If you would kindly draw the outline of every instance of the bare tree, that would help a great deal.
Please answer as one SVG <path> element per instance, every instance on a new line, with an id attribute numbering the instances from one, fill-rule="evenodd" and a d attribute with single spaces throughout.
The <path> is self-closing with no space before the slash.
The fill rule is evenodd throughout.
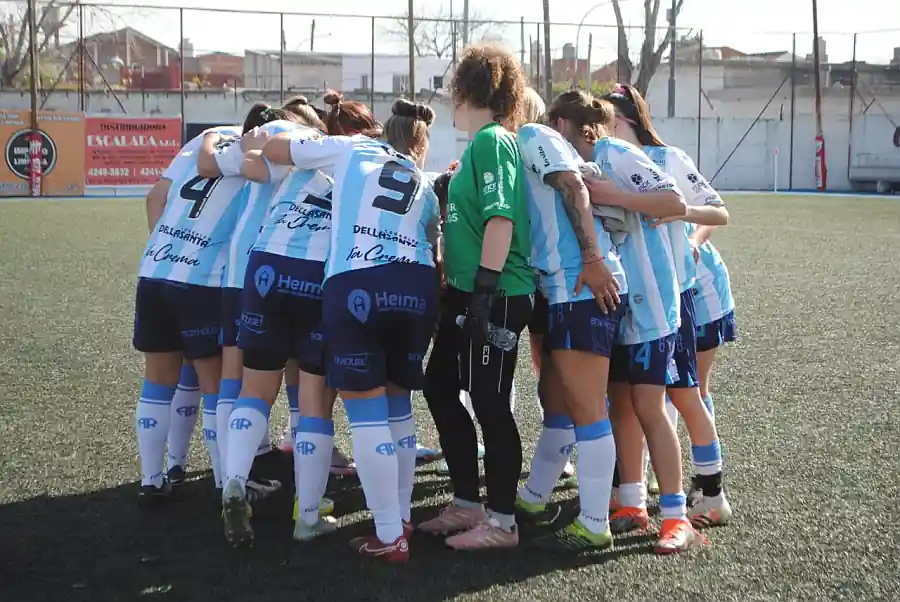
<path id="1" fill-rule="evenodd" d="M 640 91 L 642 95 L 646 96 L 651 79 L 658 69 L 671 41 L 671 28 L 667 28 L 662 40 L 657 46 L 656 39 L 661 0 L 644 0 L 644 16 L 643 39 L 640 51 L 639 63 L 635 65 L 631 58 L 626 28 L 620 6 L 620 0 L 612 0 L 618 31 L 618 67 L 620 80 L 631 83 Z M 675 9 L 675 16 L 679 15 L 685 0 L 678 0 Z M 633 76 L 637 68 L 637 78 Z"/>
<path id="2" fill-rule="evenodd" d="M 436 56 L 440 58 L 449 58 L 452 53 L 454 37 L 453 24 L 450 14 L 440 9 L 427 15 L 414 15 L 411 32 L 407 14 L 396 18 L 384 29 L 388 34 L 406 42 L 411 38 L 417 56 Z M 462 40 L 467 39 L 473 41 L 481 39 L 492 30 L 500 29 L 499 25 L 476 12 L 471 12 L 467 23 L 456 15 L 456 36 L 457 44 L 462 45 Z M 464 32 L 466 26 L 468 31 Z"/>
<path id="3" fill-rule="evenodd" d="M 0 10 L 0 87 L 12 87 L 30 62 L 30 51 L 28 47 L 28 7 L 23 3 L 14 3 L 4 2 Z M 38 5 L 36 17 L 39 55 L 44 53 L 52 46 L 58 46 L 60 30 L 64 28 L 70 20 L 74 20 L 76 4 L 51 1 Z"/>

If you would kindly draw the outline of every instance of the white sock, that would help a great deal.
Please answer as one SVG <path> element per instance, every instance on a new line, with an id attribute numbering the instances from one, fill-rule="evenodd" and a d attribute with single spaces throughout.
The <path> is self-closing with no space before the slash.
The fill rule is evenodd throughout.
<path id="1" fill-rule="evenodd" d="M 344 403 L 351 429 L 354 456 L 357 466 L 358 475 L 364 491 L 367 506 L 372 513 L 378 538 L 384 543 L 392 543 L 403 534 L 399 497 L 399 468 L 396 449 L 388 422 L 388 402 L 385 395 L 374 398 L 362 399 L 345 399 Z"/>
<path id="2" fill-rule="evenodd" d="M 271 408 L 264 400 L 257 398 L 241 398 L 235 404 L 230 417 L 227 456 L 224 484 L 236 479 L 241 485 L 245 485 L 249 474 L 258 445 L 264 431 L 268 431 L 268 418 Z"/>
<path id="3" fill-rule="evenodd" d="M 215 487 L 220 489 L 223 487 L 222 478 L 222 463 L 221 459 L 222 455 L 219 451 L 217 432 L 217 412 L 218 394 L 208 394 L 203 396 L 203 410 L 202 427 L 204 442 L 207 449 L 215 483 Z"/>
<path id="4" fill-rule="evenodd" d="M 460 401 L 466 409 L 469 414 L 471 419 L 475 422 L 476 418 L 472 404 L 471 397 L 468 391 L 460 391 Z"/>
<path id="5" fill-rule="evenodd" d="M 411 508 L 416 462 L 416 427 L 411 404 L 410 394 L 388 396 L 389 427 L 396 449 L 398 465 L 398 495 L 402 520 L 409 522 L 411 518 Z"/>
<path id="6" fill-rule="evenodd" d="M 619 502 L 622 507 L 629 507 L 642 509 L 646 509 L 647 505 L 647 489 L 645 483 L 621 483 L 619 487 Z"/>
<path id="7" fill-rule="evenodd" d="M 267 422 L 265 431 L 262 435 L 261 441 L 260 441 L 255 455 L 262 455 L 269 452 L 272 448 L 270 434 L 270 430 Z"/>
<path id="8" fill-rule="evenodd" d="M 227 462 L 229 429 L 230 423 L 230 415 L 236 402 L 239 397 L 242 383 L 241 379 L 222 379 L 220 383 L 220 388 L 216 413 L 216 427 L 218 447 L 220 455 L 220 462 L 223 472 L 223 480 L 225 477 Z"/>
<path id="9" fill-rule="evenodd" d="M 516 401 L 516 388 L 514 380 L 511 387 L 510 400 L 510 408 L 511 412 L 515 413 Z"/>
<path id="10" fill-rule="evenodd" d="M 529 473 L 528 481 L 519 489 L 519 495 L 523 501 L 535 504 L 546 505 L 575 445 L 575 434 L 574 425 L 568 416 L 555 414 L 547 414 L 543 422 L 543 428 L 539 437 Z"/>
<path id="11" fill-rule="evenodd" d="M 142 473 L 142 486 L 151 485 L 159 487 L 163 484 L 163 469 L 166 441 L 168 436 L 170 417 L 170 406 L 175 393 L 175 388 L 153 383 L 145 379 L 143 383 L 136 410 L 135 426 Z"/>
<path id="12" fill-rule="evenodd" d="M 579 450 L 577 475 L 579 488 L 580 513 L 578 519 L 585 528 L 595 534 L 604 533 L 608 524 L 609 504 L 612 488 L 613 475 L 616 463 L 616 448 L 610 421 L 606 419 L 581 427 L 576 426 L 574 430 Z"/>
<path id="13" fill-rule="evenodd" d="M 197 376 L 192 366 L 186 364 L 182 366 L 180 379 L 170 408 L 170 422 L 168 436 L 168 445 L 167 468 L 179 466 L 186 470 L 188 453 L 191 439 L 197 420 L 201 397 Z"/>
<path id="14" fill-rule="evenodd" d="M 296 428 L 300 417 L 299 404 L 299 387 L 296 385 L 288 385 L 285 387 L 288 399 L 289 413 L 289 431 L 292 442 L 293 441 Z"/>
<path id="15" fill-rule="evenodd" d="M 299 510 L 299 519 L 308 525 L 314 525 L 318 519 L 319 506 L 327 486 L 334 439 L 334 422 L 328 419 L 300 416 L 296 428 L 293 450 L 295 487 Z"/>

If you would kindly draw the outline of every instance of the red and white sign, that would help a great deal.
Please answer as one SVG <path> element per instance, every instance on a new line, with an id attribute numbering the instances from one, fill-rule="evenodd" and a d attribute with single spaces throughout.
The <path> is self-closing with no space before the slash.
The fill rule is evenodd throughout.
<path id="1" fill-rule="evenodd" d="M 181 118 L 162 118 L 87 116 L 85 130 L 85 184 L 89 186 L 127 186 L 155 184 L 164 171 L 181 148 Z"/>
<path id="2" fill-rule="evenodd" d="M 826 159 L 825 142 L 824 138 L 821 134 L 816 136 L 815 169 L 816 188 L 820 191 L 823 191 L 827 189 L 827 172 Z"/>

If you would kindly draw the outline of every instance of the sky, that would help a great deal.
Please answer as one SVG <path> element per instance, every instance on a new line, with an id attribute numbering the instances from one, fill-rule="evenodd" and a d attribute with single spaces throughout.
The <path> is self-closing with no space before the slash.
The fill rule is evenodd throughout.
<path id="1" fill-rule="evenodd" d="M 706 46 L 729 46 L 745 52 L 791 51 L 792 32 L 797 32 L 797 53 L 802 56 L 812 52 L 812 0 L 686 0 L 677 24 L 684 33 L 703 31 Z M 242 10 L 252 6 L 258 10 L 323 13 L 316 17 L 315 51 L 370 53 L 371 43 L 371 18 L 340 17 L 336 15 L 404 15 L 408 0 L 341 0 L 333 2 L 300 2 L 289 0 L 270 0 L 252 3 L 238 0 L 147 0 L 147 4 L 163 7 L 187 6 Z M 900 47 L 900 2 L 888 0 L 818 0 L 819 30 L 826 42 L 828 59 L 834 62 L 848 61 L 852 58 L 853 32 L 871 32 L 858 35 L 857 54 L 860 61 L 889 63 L 895 47 Z M 279 49 L 280 16 L 272 15 L 185 10 L 183 36 L 190 39 L 197 53 L 220 51 L 242 54 L 244 49 Z M 576 0 L 550 0 L 551 20 L 555 24 L 551 29 L 551 47 L 554 57 L 561 56 L 562 44 L 578 42 L 580 58 L 587 57 L 589 33 L 592 37 L 592 63 L 597 67 L 615 58 L 615 29 L 598 25 L 615 25 L 611 3 Z M 470 11 L 483 18 L 511 23 L 492 26 L 492 31 L 514 50 L 521 49 L 520 17 L 526 19 L 525 40 L 538 36 L 537 23 L 543 19 L 541 0 L 521 0 L 507 3 L 494 0 L 470 0 Z M 86 13 L 88 33 L 127 24 L 177 49 L 180 35 L 178 10 L 122 8 L 112 9 L 113 18 Z M 284 15 L 287 50 L 309 50 L 311 16 Z M 375 21 L 376 51 L 388 53 L 404 53 L 404 40 L 388 32 L 397 22 L 386 17 Z M 416 12 L 426 16 L 449 15 L 451 0 L 415 0 Z M 625 21 L 637 27 L 643 22 L 643 0 L 621 0 Z M 452 0 L 454 14 L 461 15 L 463 0 Z M 640 33 L 637 29 L 630 37 L 633 47 L 639 46 Z M 110 4 L 145 3 L 140 0 L 110 0 Z M 897 30 L 876 32 L 887 24 L 896 24 Z M 660 11 L 660 24 L 665 27 L 665 10 Z M 585 20 L 585 10 L 595 7 Z M 585 24 L 579 31 L 577 24 L 584 19 Z"/>

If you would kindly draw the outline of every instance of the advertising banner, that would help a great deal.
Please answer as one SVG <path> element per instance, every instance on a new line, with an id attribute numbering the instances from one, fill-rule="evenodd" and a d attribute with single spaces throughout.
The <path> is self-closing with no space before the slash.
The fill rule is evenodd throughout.
<path id="1" fill-rule="evenodd" d="M 39 111 L 38 116 L 39 135 L 32 140 L 30 111 L 2 109 L 0 113 L 0 140 L 4 145 L 4 159 L 0 168 L 0 196 L 28 196 L 32 186 L 39 187 L 41 196 L 81 196 L 84 192 L 84 145 L 85 126 L 83 114 L 52 111 Z M 32 163 L 40 160 L 40 170 L 36 180 L 32 180 Z"/>
<path id="2" fill-rule="evenodd" d="M 87 116 L 84 139 L 85 167 L 85 181 L 88 186 L 141 186 L 154 185 L 181 147 L 181 118 L 154 118 L 119 116 Z"/>

